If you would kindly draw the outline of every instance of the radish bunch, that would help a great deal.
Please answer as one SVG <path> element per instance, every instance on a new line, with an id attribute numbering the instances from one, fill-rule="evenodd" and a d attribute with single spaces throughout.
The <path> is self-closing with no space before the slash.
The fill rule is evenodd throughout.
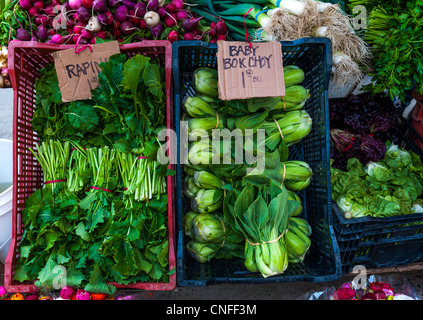
<path id="1" fill-rule="evenodd" d="M 99 39 L 110 39 L 125 43 L 150 39 L 155 40 L 166 39 L 172 42 L 179 40 L 196 40 L 213 41 L 226 38 L 227 31 L 217 31 L 227 28 L 219 22 L 214 26 L 206 26 L 202 17 L 195 17 L 182 0 L 19 0 L 20 8 L 27 12 L 30 22 L 30 31 L 23 28 L 17 30 L 16 39 L 23 41 L 35 41 L 56 44 L 94 44 Z"/>
<path id="2" fill-rule="evenodd" d="M 220 20 L 216 23 L 211 21 L 210 28 L 208 31 L 209 42 L 211 43 L 215 43 L 219 40 L 226 40 L 228 32 L 228 29 L 226 23 L 222 20 Z"/>

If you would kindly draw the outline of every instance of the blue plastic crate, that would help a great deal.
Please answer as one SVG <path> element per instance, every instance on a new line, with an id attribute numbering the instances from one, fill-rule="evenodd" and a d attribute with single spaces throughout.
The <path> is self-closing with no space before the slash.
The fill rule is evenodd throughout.
<path id="1" fill-rule="evenodd" d="M 247 271 L 241 259 L 221 260 L 213 259 L 209 262 L 202 264 L 193 259 L 186 250 L 185 244 L 190 240 L 183 233 L 183 217 L 189 208 L 189 202 L 183 192 L 184 171 L 181 164 L 176 165 L 177 233 L 177 281 L 180 286 L 205 286 L 216 283 L 269 283 L 295 281 L 305 281 L 316 282 L 329 281 L 337 279 L 342 276 L 339 251 L 331 221 L 330 169 L 328 103 L 328 88 L 332 64 L 332 48 L 330 40 L 326 38 L 306 38 L 293 41 L 282 41 L 283 60 L 285 65 L 294 64 L 303 69 L 305 73 L 304 87 L 310 90 L 310 97 L 305 106 L 313 120 L 313 128 L 310 134 L 300 143 L 290 147 L 290 159 L 307 161 L 313 170 L 313 178 L 310 186 L 300 193 L 304 210 L 303 215 L 308 221 L 313 229 L 313 233 L 311 237 L 312 244 L 303 264 L 291 264 L 283 274 L 263 279 L 259 274 Z M 173 44 L 174 109 L 175 113 L 175 129 L 179 135 L 179 125 L 182 114 L 182 108 L 181 104 L 184 98 L 195 94 L 192 84 L 192 72 L 199 67 L 217 68 L 216 54 L 218 45 L 197 41 L 178 41 Z"/>
<path id="2" fill-rule="evenodd" d="M 361 265 L 367 268 L 371 268 L 394 267 L 423 261 L 423 213 L 411 214 L 380 218 L 374 217 L 362 217 L 349 219 L 345 218 L 343 213 L 334 201 L 332 205 L 333 219 L 333 223 L 340 252 L 343 273 L 349 273 L 357 265 Z M 400 116 L 398 119 L 398 125 L 395 130 L 395 135 L 398 140 L 396 143 L 407 150 L 411 150 L 417 154 L 423 159 L 423 150 L 419 148 L 416 142 L 419 141 L 423 142 L 423 139 L 411 125 L 407 120 Z"/>

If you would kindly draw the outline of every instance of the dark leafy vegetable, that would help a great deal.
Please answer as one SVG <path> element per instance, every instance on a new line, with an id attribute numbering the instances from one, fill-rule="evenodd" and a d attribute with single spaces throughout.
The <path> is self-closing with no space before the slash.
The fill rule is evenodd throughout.
<path id="1" fill-rule="evenodd" d="M 351 95 L 344 99 L 335 99 L 330 101 L 329 110 L 331 133 L 331 157 L 334 161 L 332 165 L 335 168 L 346 170 L 347 162 L 349 158 L 356 158 L 360 160 L 362 164 L 366 164 L 370 161 L 378 161 L 384 157 L 385 149 L 385 142 L 389 140 L 394 143 L 398 143 L 396 131 L 397 119 L 401 112 L 386 95 L 382 94 L 375 95 L 368 93 L 364 93 L 356 96 Z"/>

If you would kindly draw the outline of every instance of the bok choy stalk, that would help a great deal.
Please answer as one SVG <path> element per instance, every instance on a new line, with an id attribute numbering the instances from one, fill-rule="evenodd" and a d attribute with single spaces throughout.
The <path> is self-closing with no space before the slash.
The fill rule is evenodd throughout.
<path id="1" fill-rule="evenodd" d="M 283 183 L 286 187 L 288 189 L 292 191 L 299 191 L 304 189 L 310 184 L 312 177 L 313 172 L 309 164 L 303 161 L 295 160 L 289 160 L 291 161 L 286 161 L 282 163 L 282 170 L 281 168 L 283 179 Z"/>
<path id="2" fill-rule="evenodd" d="M 189 116 L 194 118 L 199 117 L 206 117 L 215 116 L 216 118 L 216 112 L 208 102 L 197 96 L 193 97 L 187 97 L 183 103 L 184 108 L 187 113 Z"/>
<path id="3" fill-rule="evenodd" d="M 199 213 L 210 213 L 216 211 L 222 207 L 223 201 L 224 191 L 220 189 L 200 189 L 196 194 L 194 198 L 191 199 L 191 207 L 192 211 Z"/>
<path id="4" fill-rule="evenodd" d="M 193 227 L 193 237 L 197 242 L 204 243 L 223 243 L 227 230 L 223 221 L 218 214 L 200 213 L 193 218 L 191 222 Z"/>
<path id="5" fill-rule="evenodd" d="M 196 193 L 202 188 L 200 188 L 195 184 L 192 176 L 189 176 L 185 178 L 185 185 L 184 192 L 187 197 L 191 198 L 195 197 Z"/>
<path id="6" fill-rule="evenodd" d="M 264 121 L 258 128 L 266 130 L 266 147 L 272 151 L 275 150 L 281 140 L 283 139 L 287 146 L 297 143 L 303 139 L 311 130 L 312 126 L 312 119 L 306 110 L 294 110 L 274 116 L 274 121 Z"/>
<path id="7" fill-rule="evenodd" d="M 290 216 L 297 210 L 298 206 L 297 202 L 288 199 L 288 194 L 286 188 L 281 188 L 276 186 L 271 188 L 269 194 L 263 187 L 257 188 L 251 185 L 246 185 L 242 190 L 234 205 L 233 209 L 236 226 L 243 234 L 246 240 L 245 245 L 245 259 L 244 263 L 247 269 L 252 272 L 259 272 L 265 278 L 283 273 L 286 269 L 288 265 L 288 255 L 285 236 L 288 230 Z"/>
<path id="8" fill-rule="evenodd" d="M 289 111 L 302 109 L 306 102 L 310 97 L 309 90 L 304 88 L 305 87 L 297 85 L 293 85 L 285 89 L 285 97 L 275 97 L 253 98 L 247 101 L 248 110 L 251 112 L 256 112 L 261 109 L 264 109 L 269 111 L 274 110 Z"/>
<path id="9" fill-rule="evenodd" d="M 209 172 L 205 171 L 196 171 L 193 176 L 193 181 L 196 186 L 203 189 L 218 189 L 222 188 L 224 184 L 223 181 L 218 178 L 213 174 Z"/>
<path id="10" fill-rule="evenodd" d="M 198 68 L 194 71 L 193 76 L 193 86 L 195 90 L 199 93 L 213 98 L 217 98 L 219 94 L 218 91 L 218 74 L 217 70 L 209 68 L 201 67 L 203 68 Z"/>
<path id="11" fill-rule="evenodd" d="M 206 262 L 213 258 L 218 259 L 226 259 L 235 257 L 244 258 L 243 245 L 245 240 L 242 234 L 235 230 L 233 228 L 229 221 L 226 220 L 225 216 L 218 213 L 208 214 L 210 213 L 202 213 L 198 214 L 191 211 L 184 215 L 183 221 L 184 232 L 191 240 L 187 243 L 186 248 L 193 258 L 202 263 Z"/>
<path id="12" fill-rule="evenodd" d="M 52 192 L 56 189 L 60 182 L 66 182 L 67 173 L 68 169 L 68 164 L 70 152 L 70 143 L 66 141 L 67 142 L 61 142 L 57 140 L 51 140 L 45 141 L 37 145 L 37 154 L 32 148 L 28 148 L 34 156 L 38 161 L 40 165 L 43 172 L 43 176 L 44 182 L 43 189 L 47 188 L 51 188 Z"/>
<path id="13" fill-rule="evenodd" d="M 198 261 L 198 262 L 203 263 L 210 261 L 215 256 L 218 251 L 220 247 L 218 244 L 200 243 L 193 240 L 191 240 L 187 243 L 186 247 L 191 256 Z"/>

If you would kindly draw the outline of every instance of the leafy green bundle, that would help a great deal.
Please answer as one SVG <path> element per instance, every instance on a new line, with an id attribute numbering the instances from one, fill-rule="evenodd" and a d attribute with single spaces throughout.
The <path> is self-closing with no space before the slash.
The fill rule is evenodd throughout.
<path id="1" fill-rule="evenodd" d="M 375 82 L 364 87 L 372 93 L 383 93 L 386 89 L 390 98 L 393 100 L 398 96 L 403 103 L 405 100 L 406 91 L 415 87 L 417 91 L 421 94 L 423 93 L 423 65 L 422 61 L 423 43 L 422 15 L 423 11 L 423 4 L 421 0 L 415 0 L 411 1 L 401 0 L 387 2 L 379 0 L 350 0 L 348 6 L 351 10 L 355 5 L 364 5 L 367 10 L 367 23 L 363 38 L 371 47 L 374 62 L 372 66 L 373 71 L 370 74 Z"/>

